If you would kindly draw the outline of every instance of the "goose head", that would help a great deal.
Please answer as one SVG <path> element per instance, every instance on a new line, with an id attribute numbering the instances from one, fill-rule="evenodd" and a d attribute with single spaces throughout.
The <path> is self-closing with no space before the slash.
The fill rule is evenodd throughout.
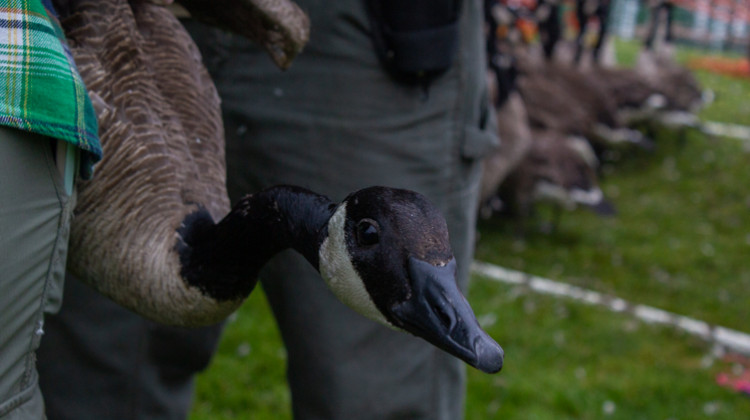
<path id="1" fill-rule="evenodd" d="M 327 236 L 322 242 L 319 252 L 319 271 L 333 293 L 343 302 L 361 314 L 393 329 L 405 331 L 422 338 L 484 372 L 493 373 L 501 369 L 503 361 L 503 349 L 481 329 L 471 308 L 456 284 L 456 262 L 449 245 L 447 226 L 442 216 L 424 197 L 411 191 L 372 186 L 352 194 L 337 207 L 327 225 Z"/>
<path id="2" fill-rule="evenodd" d="M 220 302 L 241 302 L 254 288 L 260 268 L 274 255 L 284 249 L 291 248 L 303 255 L 317 270 L 337 298 L 359 313 L 391 328 L 416 335 L 485 372 L 494 373 L 502 368 L 503 350 L 481 329 L 471 308 L 456 284 L 456 263 L 450 247 L 446 222 L 438 210 L 423 196 L 412 191 L 380 187 L 371 187 L 355 192 L 338 204 L 323 196 L 296 186 L 276 186 L 249 195 L 236 203 L 231 212 L 215 225 L 205 210 L 190 214 L 181 224 L 177 249 L 182 265 L 181 274 L 186 283 L 210 299 Z"/>
<path id="3" fill-rule="evenodd" d="M 522 175 L 532 180 L 526 183 L 532 187 L 530 193 L 533 201 L 546 201 L 554 203 L 568 210 L 572 210 L 581 205 L 591 209 L 600 215 L 610 216 L 615 214 L 614 206 L 605 198 L 598 184 L 598 179 L 596 172 L 598 161 L 592 148 L 586 139 L 574 136 L 568 136 L 548 130 L 544 131 L 536 131 L 532 148 L 522 164 L 521 171 Z"/>

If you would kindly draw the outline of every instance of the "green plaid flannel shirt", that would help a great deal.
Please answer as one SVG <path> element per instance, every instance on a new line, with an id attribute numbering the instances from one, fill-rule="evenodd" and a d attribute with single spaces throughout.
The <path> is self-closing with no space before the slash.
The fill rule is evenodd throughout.
<path id="1" fill-rule="evenodd" d="M 91 177 L 93 164 L 101 158 L 102 152 L 98 136 L 96 117 L 84 84 L 77 70 L 63 33 L 50 4 L 41 0 L 0 0 L 0 124 L 64 140 L 82 149 L 81 175 L 85 178 Z"/>

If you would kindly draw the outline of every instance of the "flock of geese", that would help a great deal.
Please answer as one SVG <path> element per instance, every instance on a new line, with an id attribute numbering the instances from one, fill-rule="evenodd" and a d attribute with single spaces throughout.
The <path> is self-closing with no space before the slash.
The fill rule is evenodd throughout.
<path id="1" fill-rule="evenodd" d="M 522 235 L 527 221 L 534 213 L 535 204 L 541 201 L 553 202 L 559 210 L 585 206 L 604 216 L 617 212 L 599 188 L 600 163 L 609 152 L 629 148 L 653 148 L 651 137 L 657 127 L 668 127 L 678 131 L 700 127 L 696 113 L 712 98 L 700 86 L 692 72 L 675 61 L 671 48 L 642 49 L 634 67 L 574 62 L 571 43 L 558 43 L 556 56 L 544 58 L 538 46 L 490 38 L 496 48 L 491 52 L 488 80 L 497 118 L 501 145 L 486 159 L 480 197 L 480 217 L 509 217 Z"/>

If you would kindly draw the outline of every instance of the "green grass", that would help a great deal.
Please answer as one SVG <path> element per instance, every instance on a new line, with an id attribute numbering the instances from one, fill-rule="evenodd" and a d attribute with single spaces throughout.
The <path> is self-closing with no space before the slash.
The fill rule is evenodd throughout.
<path id="1" fill-rule="evenodd" d="M 502 220 L 480 222 L 477 259 L 589 288 L 750 333 L 750 187 L 750 151 L 739 140 L 709 139 L 697 132 L 688 132 L 683 142 L 673 132 L 657 132 L 657 148 L 654 152 L 632 151 L 609 165 L 602 188 L 619 209 L 617 217 L 603 220 L 584 210 L 564 213 L 555 234 L 542 233 L 538 224 L 532 224 L 523 240 L 515 239 L 513 226 Z M 732 367 L 714 356 L 710 344 L 670 328 L 644 324 L 629 316 L 565 300 L 534 294 L 525 289 L 475 277 L 468 297 L 482 323 L 506 350 L 505 368 L 499 375 L 486 375 L 470 368 L 466 419 L 729 419 L 750 418 L 750 399 L 715 385 L 715 375 Z M 284 382 L 284 350 L 260 289 L 255 292 L 228 326 L 218 353 L 210 369 L 199 377 L 192 419 L 252 418 L 257 419 L 290 419 L 289 395 Z M 750 125 L 750 82 L 701 72 L 696 73 L 703 84 L 717 91 L 717 101 L 702 113 L 704 119 Z M 635 44 L 619 42 L 620 57 L 634 57 Z M 678 56 L 682 61 L 700 52 L 680 51 Z M 541 221 L 550 215 L 548 209 L 540 208 Z"/>
<path id="2" fill-rule="evenodd" d="M 195 401 L 191 418 L 216 420 L 244 418 L 263 419 L 291 419 L 290 398 L 284 377 L 286 354 L 261 287 L 257 287 L 239 311 L 229 320 L 219 348 L 209 369 L 197 378 Z"/>
<path id="3" fill-rule="evenodd" d="M 676 419 L 705 418 L 705 410 L 718 409 L 715 418 L 737 419 L 750 417 L 750 401 L 726 391 L 713 384 L 713 375 L 720 366 L 708 366 L 705 360 L 706 347 L 704 343 L 671 330 L 645 325 L 624 316 L 610 313 L 605 310 L 507 288 L 501 289 L 487 281 L 476 280 L 472 296 L 492 296 L 488 300 L 475 303 L 479 313 L 492 313 L 494 322 L 488 331 L 502 342 L 506 351 L 506 366 L 498 376 L 484 375 L 475 371 L 470 371 L 467 419 L 592 419 L 605 418 L 628 419 Z M 609 416 L 604 410 L 609 404 L 614 410 Z"/>

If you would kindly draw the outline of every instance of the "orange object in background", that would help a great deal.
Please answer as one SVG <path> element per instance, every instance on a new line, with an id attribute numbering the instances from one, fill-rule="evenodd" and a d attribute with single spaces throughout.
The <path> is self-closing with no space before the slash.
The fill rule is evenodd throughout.
<path id="1" fill-rule="evenodd" d="M 535 38 L 537 33 L 537 28 L 536 23 L 528 20 L 522 19 L 518 19 L 517 26 L 522 36 L 524 42 L 528 43 L 532 42 Z"/>
<path id="2" fill-rule="evenodd" d="M 689 60 L 687 64 L 689 68 L 696 69 L 705 70 L 724 75 L 745 78 L 750 78 L 750 62 L 745 58 L 739 59 L 720 57 L 702 57 Z"/>

